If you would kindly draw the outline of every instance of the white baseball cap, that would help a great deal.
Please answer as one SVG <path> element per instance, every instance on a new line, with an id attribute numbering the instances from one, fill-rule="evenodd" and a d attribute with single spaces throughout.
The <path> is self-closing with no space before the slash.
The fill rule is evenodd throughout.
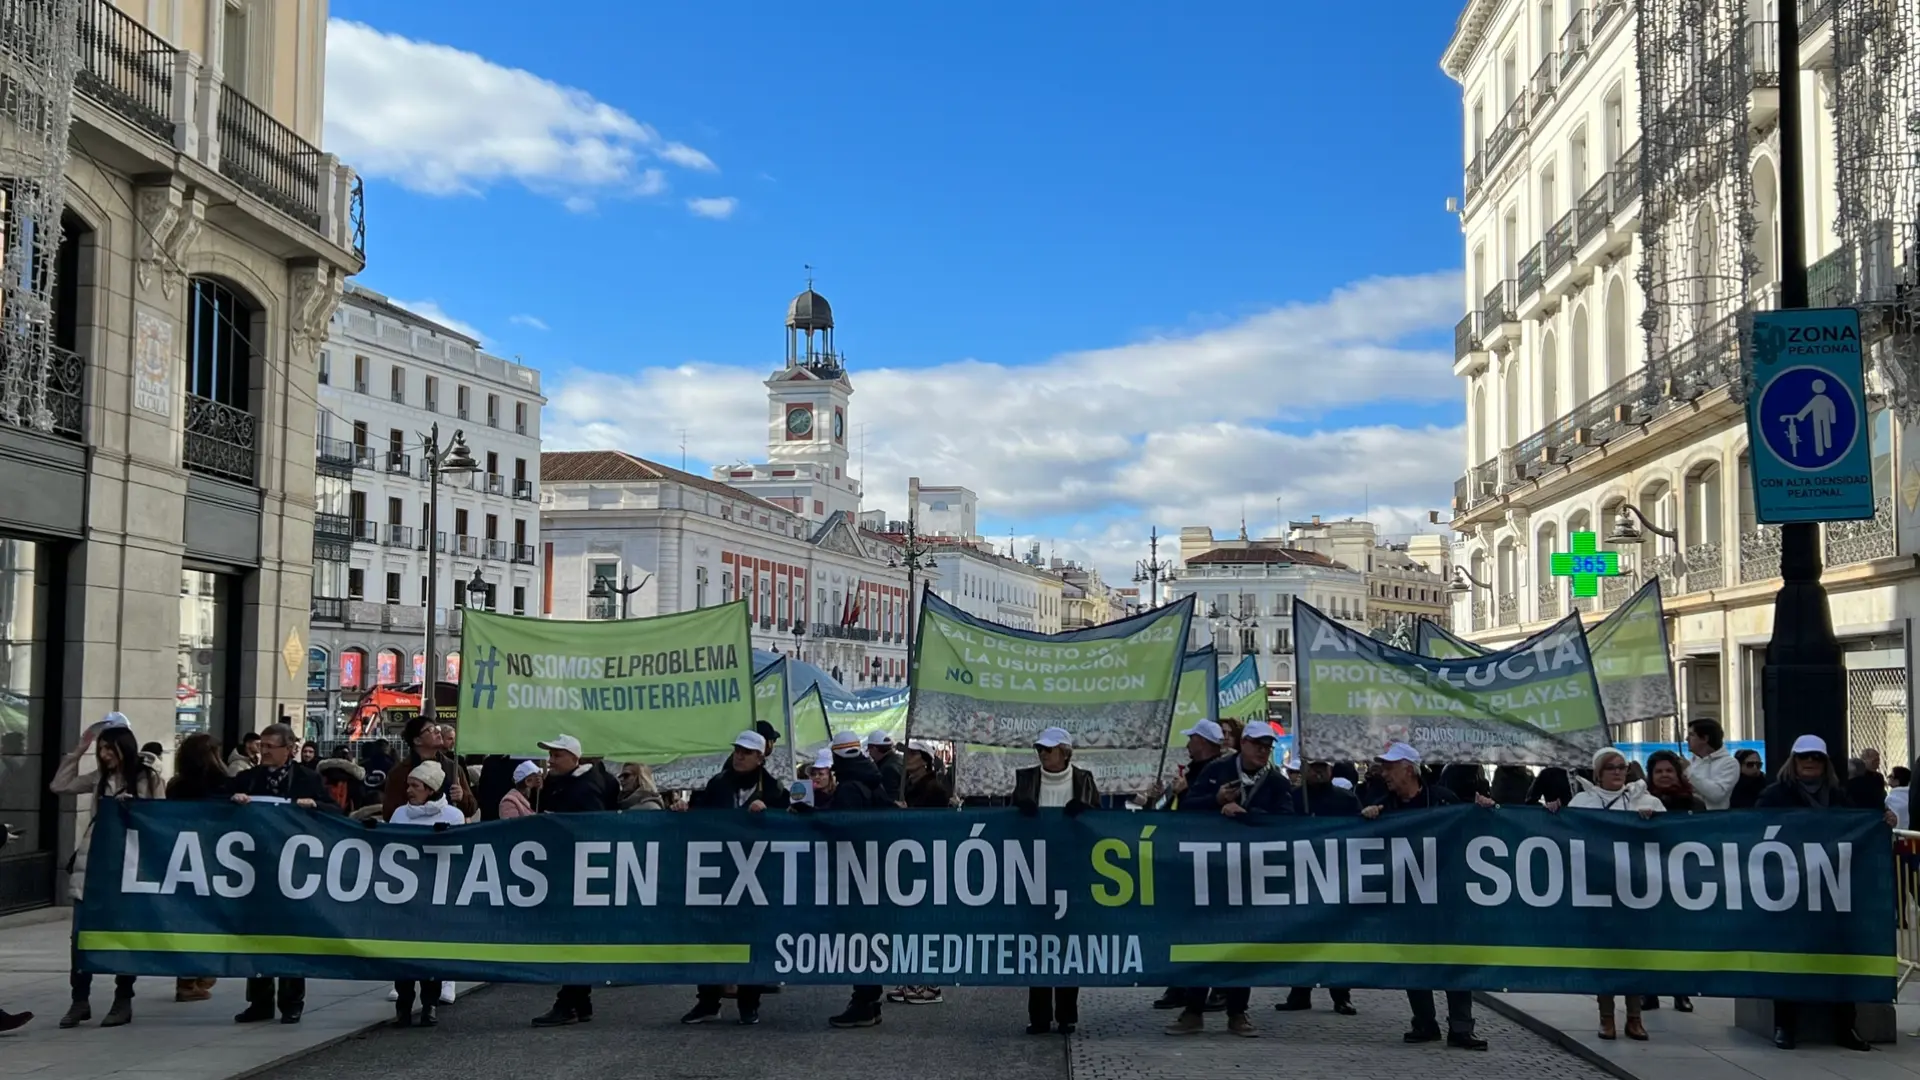
<path id="1" fill-rule="evenodd" d="M 833 764 L 833 755 L 829 750 L 821 749 L 812 762 L 811 768 L 816 769 L 831 769 Z"/>
<path id="2" fill-rule="evenodd" d="M 1419 752 L 1409 745 L 1403 742 L 1392 742 L 1384 752 L 1376 757 L 1376 762 L 1385 763 L 1402 761 L 1417 764 L 1422 760 Z"/>
<path id="3" fill-rule="evenodd" d="M 849 757 L 857 757 L 861 754 L 862 740 L 858 734 L 850 731 L 844 731 L 835 735 L 831 744 L 832 753 L 836 756 Z"/>
<path id="4" fill-rule="evenodd" d="M 1184 736 L 1198 736 L 1216 745 L 1224 743 L 1224 732 L 1218 723 L 1208 719 L 1201 719 L 1193 727 L 1180 732 Z"/>
<path id="5" fill-rule="evenodd" d="M 1351 781 L 1344 777 L 1334 777 L 1331 782 L 1334 787 L 1343 790 L 1351 791 L 1354 785 Z"/>
<path id="6" fill-rule="evenodd" d="M 1798 737 L 1792 746 L 1791 753 L 1795 755 L 1810 754 L 1828 755 L 1828 748 L 1823 738 L 1809 734 Z"/>
<path id="7" fill-rule="evenodd" d="M 1063 727 L 1049 727 L 1040 732 L 1033 744 L 1038 748 L 1049 748 L 1064 746 L 1071 748 L 1073 744 L 1072 737 Z"/>
<path id="8" fill-rule="evenodd" d="M 1273 740 L 1277 738 L 1277 734 L 1271 725 L 1264 721 L 1252 721 L 1245 726 L 1240 737 L 1243 742 L 1250 739 L 1257 740 Z"/>
<path id="9" fill-rule="evenodd" d="M 734 747 L 748 750 L 765 754 L 767 747 L 765 738 L 756 731 L 748 730 L 740 733 L 733 742 Z"/>
<path id="10" fill-rule="evenodd" d="M 884 730 L 877 730 L 871 732 L 866 739 L 866 746 L 871 747 L 890 747 L 894 744 L 890 734 Z"/>
<path id="11" fill-rule="evenodd" d="M 542 767 L 536 762 L 530 760 L 520 762 L 516 767 L 513 774 L 513 781 L 516 785 L 524 781 L 530 776 L 540 772 Z"/>
<path id="12" fill-rule="evenodd" d="M 577 757 L 582 755 L 582 748 L 579 740 L 569 735 L 562 734 L 552 739 L 539 742 L 538 747 L 550 752 L 563 751 L 571 753 Z"/>

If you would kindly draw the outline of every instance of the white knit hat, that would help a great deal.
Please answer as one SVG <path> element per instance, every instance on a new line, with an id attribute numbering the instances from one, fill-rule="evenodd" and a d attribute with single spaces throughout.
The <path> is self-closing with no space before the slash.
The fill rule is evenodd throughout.
<path id="1" fill-rule="evenodd" d="M 438 796 L 445 782 L 445 771 L 442 765 L 435 761 L 424 761 L 410 771 L 409 778 L 420 781 L 432 795 Z"/>

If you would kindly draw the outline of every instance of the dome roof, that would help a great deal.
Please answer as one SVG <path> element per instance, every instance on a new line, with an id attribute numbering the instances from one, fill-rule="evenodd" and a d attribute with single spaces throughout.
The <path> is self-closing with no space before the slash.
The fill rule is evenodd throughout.
<path id="1" fill-rule="evenodd" d="M 786 323 L 789 328 L 803 330 L 824 330 L 834 328 L 833 316 L 828 300 L 810 288 L 795 297 L 790 305 Z"/>

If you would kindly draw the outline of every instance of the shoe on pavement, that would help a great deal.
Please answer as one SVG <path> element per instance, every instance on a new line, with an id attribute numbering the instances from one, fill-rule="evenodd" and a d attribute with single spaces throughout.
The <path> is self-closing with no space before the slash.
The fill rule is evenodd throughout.
<path id="1" fill-rule="evenodd" d="M 242 1024 L 259 1023 L 273 1020 L 275 1015 L 272 1006 L 249 1005 L 246 1009 L 234 1017 L 235 1023 Z"/>
<path id="2" fill-rule="evenodd" d="M 100 1026 L 104 1028 L 123 1026 L 131 1022 L 131 998 L 116 996 L 108 1012 L 102 1021 Z"/>
<path id="3" fill-rule="evenodd" d="M 1797 1035 L 1785 1027 L 1777 1025 L 1774 1030 L 1773 1043 L 1778 1049 L 1787 1050 L 1793 1050 L 1797 1048 Z"/>
<path id="4" fill-rule="evenodd" d="M 0 1010 L 0 1032 L 6 1032 L 19 1029 L 32 1020 L 34 1016 L 33 1012 L 10 1013 Z"/>
<path id="5" fill-rule="evenodd" d="M 58 1022 L 57 1026 L 62 1029 L 70 1029 L 92 1019 L 92 1015 L 89 1002 L 76 1000 Z"/>
<path id="6" fill-rule="evenodd" d="M 848 1006 L 844 1012 L 829 1019 L 830 1026 L 839 1029 L 847 1029 L 877 1026 L 881 1023 L 881 1015 L 877 1006 L 855 1005 Z"/>
<path id="7" fill-rule="evenodd" d="M 303 1007 L 282 1010 L 280 1017 L 280 1023 L 284 1025 L 292 1025 L 301 1023 L 303 1015 Z"/>
<path id="8" fill-rule="evenodd" d="M 386 996 L 386 1000 L 389 1002 L 398 1002 L 398 989 L 389 989 Z"/>
<path id="9" fill-rule="evenodd" d="M 437 1026 L 437 1006 L 430 1001 L 421 1005 L 418 1022 L 421 1027 L 432 1027 Z"/>
<path id="10" fill-rule="evenodd" d="M 1246 1038 L 1259 1038 L 1259 1033 L 1246 1013 L 1229 1013 L 1227 1023 L 1227 1029 L 1230 1034 Z"/>
<path id="11" fill-rule="evenodd" d="M 1873 1046 L 1853 1029 L 1849 1029 L 1835 1040 L 1837 1046 L 1851 1051 L 1868 1052 L 1873 1051 Z"/>
<path id="12" fill-rule="evenodd" d="M 754 1008 L 743 1008 L 739 1010 L 738 1024 L 742 1026 L 754 1026 L 760 1022 L 759 1008 Z"/>
<path id="13" fill-rule="evenodd" d="M 1077 1023 L 1061 1023 L 1057 1025 L 1058 1033 L 1063 1036 L 1070 1036 L 1074 1034 L 1077 1029 Z"/>
<path id="14" fill-rule="evenodd" d="M 1690 1013 L 1694 1011 L 1694 1006 L 1689 996 L 1677 996 L 1674 1000 L 1674 1007 L 1677 1011 L 1685 1013 Z"/>
<path id="15" fill-rule="evenodd" d="M 1354 1016 L 1358 1014 L 1357 1008 L 1349 1002 L 1338 1002 L 1334 1004 L 1333 1009 L 1336 1014 L 1346 1016 Z"/>
<path id="16" fill-rule="evenodd" d="M 1167 1034 L 1177 1036 L 1199 1034 L 1205 1031 L 1205 1021 L 1203 1013 L 1188 1009 L 1182 1012 L 1165 1030 Z"/>
<path id="17" fill-rule="evenodd" d="M 1452 1048 L 1472 1051 L 1483 1052 L 1489 1050 L 1489 1045 L 1486 1040 L 1473 1035 L 1456 1033 L 1448 1036 L 1447 1045 Z"/>
<path id="18" fill-rule="evenodd" d="M 1185 1009 L 1185 994 L 1179 990 L 1170 988 L 1160 997 L 1154 1001 L 1152 1007 L 1156 1010 Z"/>
<path id="19" fill-rule="evenodd" d="M 1441 1041 L 1443 1037 L 1442 1033 L 1437 1027 L 1433 1028 L 1416 1027 L 1403 1034 L 1403 1042 L 1410 1044 L 1423 1044 Z"/>
<path id="20" fill-rule="evenodd" d="M 1027 1035 L 1034 1036 L 1050 1034 L 1050 1026 L 1046 1024 L 1030 1023 L 1025 1030 Z"/>
<path id="21" fill-rule="evenodd" d="M 910 988 L 903 1002 L 909 1004 L 938 1004 L 944 1001 L 942 989 L 935 987 L 916 987 Z"/>
<path id="22" fill-rule="evenodd" d="M 580 1022 L 580 1016 L 574 1011 L 556 1005 L 547 1012 L 532 1019 L 532 1026 L 539 1028 L 566 1026 Z"/>
<path id="23" fill-rule="evenodd" d="M 1309 1011 L 1312 1007 L 1310 999 L 1296 999 L 1290 998 L 1274 1003 L 1273 1008 L 1277 1011 L 1286 1012 Z"/>
<path id="24" fill-rule="evenodd" d="M 904 986 L 900 986 L 889 991 L 886 995 L 886 1000 L 895 1003 L 905 1003 L 909 994 L 913 988 Z"/>
<path id="25" fill-rule="evenodd" d="M 456 999 L 456 985 L 452 980 L 443 982 L 439 1000 L 439 1004 L 448 1005 L 455 1003 Z"/>
<path id="26" fill-rule="evenodd" d="M 684 1025 L 693 1025 L 707 1023 L 716 1020 L 720 1017 L 721 1010 L 718 1004 L 708 1005 L 704 1003 L 699 1003 L 681 1018 L 680 1022 Z"/>

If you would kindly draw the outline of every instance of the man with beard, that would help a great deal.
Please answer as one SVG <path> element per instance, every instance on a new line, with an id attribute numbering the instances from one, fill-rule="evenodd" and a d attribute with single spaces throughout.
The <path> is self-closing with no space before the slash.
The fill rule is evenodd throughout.
<path id="1" fill-rule="evenodd" d="M 693 809 L 759 813 L 789 808 L 788 788 L 764 768 L 768 742 L 758 731 L 743 731 L 736 737 L 728 763 L 693 800 Z M 707 1023 L 719 1018 L 725 987 L 721 985 L 702 985 L 697 987 L 697 999 L 695 1007 L 681 1018 L 681 1023 L 691 1025 Z M 757 1025 L 763 988 L 756 985 L 740 984 L 737 990 L 738 1023 L 743 1026 Z"/>
<path id="2" fill-rule="evenodd" d="M 834 787 L 831 797 L 818 807 L 827 811 L 862 811 L 894 809 L 899 792 L 886 790 L 879 770 L 863 750 L 862 740 L 855 732 L 841 732 L 832 741 Z M 877 1026 L 881 1021 L 883 985 L 854 985 L 847 1010 L 829 1019 L 831 1027 L 844 1029 Z"/>
<path id="3" fill-rule="evenodd" d="M 1294 792 L 1295 813 L 1306 816 L 1336 818 L 1359 818 L 1362 806 L 1351 790 L 1351 780 L 1344 789 L 1336 783 L 1331 763 L 1324 760 L 1309 762 L 1303 773 L 1303 785 Z M 1311 987 L 1295 986 L 1290 989 L 1288 997 L 1274 1006 L 1278 1012 L 1304 1011 L 1311 1008 Z M 1349 988 L 1331 987 L 1329 991 L 1335 1013 L 1348 1016 L 1356 1015 Z"/>

